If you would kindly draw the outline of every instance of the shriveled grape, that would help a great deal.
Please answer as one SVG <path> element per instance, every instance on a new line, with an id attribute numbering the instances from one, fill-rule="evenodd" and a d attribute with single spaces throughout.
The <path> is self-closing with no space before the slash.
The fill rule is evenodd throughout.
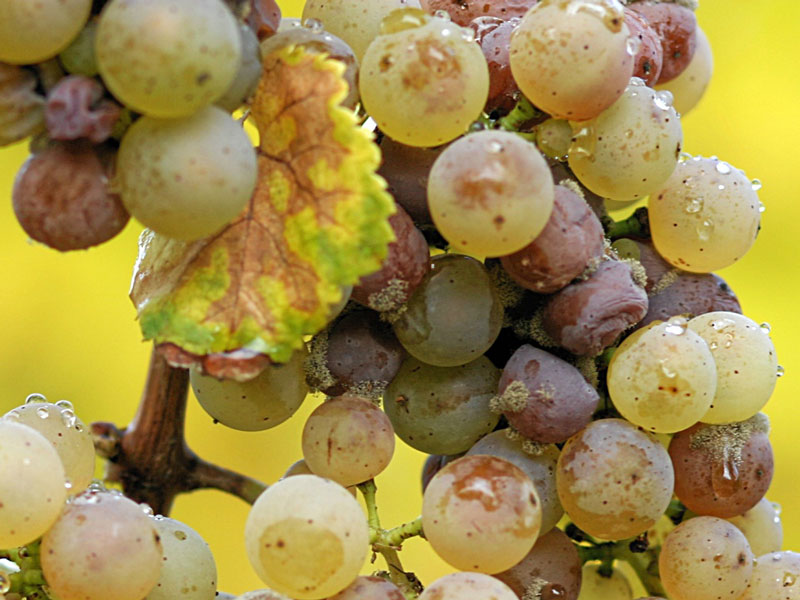
<path id="1" fill-rule="evenodd" d="M 717 275 L 712 273 L 697 274 L 680 271 L 671 276 L 667 275 L 670 279 L 674 277 L 674 281 L 649 297 L 648 312 L 639 324 L 640 328 L 656 320 L 665 321 L 674 316 L 682 315 L 688 318 L 714 311 L 723 311 L 741 313 L 741 307 L 735 294 L 723 279 Z"/>

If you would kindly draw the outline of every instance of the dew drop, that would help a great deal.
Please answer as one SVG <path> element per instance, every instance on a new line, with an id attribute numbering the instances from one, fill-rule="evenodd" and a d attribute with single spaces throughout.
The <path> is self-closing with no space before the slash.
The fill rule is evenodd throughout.
<path id="1" fill-rule="evenodd" d="M 140 503 L 139 505 L 142 510 L 145 514 L 149 516 L 153 516 L 154 512 L 152 508 L 146 503 Z"/>
<path id="2" fill-rule="evenodd" d="M 717 349 L 718 347 L 718 345 L 716 341 L 713 341 L 709 343 L 709 347 L 712 351 Z"/>
<path id="3" fill-rule="evenodd" d="M 753 191 L 757 191 L 761 190 L 763 186 L 762 182 L 758 179 L 753 179 L 751 182 L 751 187 Z"/>
<path id="4" fill-rule="evenodd" d="M 635 56 L 641 48 L 641 40 L 637 37 L 629 37 L 626 42 L 626 49 L 627 53 L 631 56 Z"/>
<path id="5" fill-rule="evenodd" d="M 434 16 L 444 20 L 448 21 L 452 20 L 448 12 L 440 9 L 434 12 Z M 462 6 L 462 8 L 466 8 L 466 6 Z"/>
<path id="6" fill-rule="evenodd" d="M 715 167 L 717 172 L 724 175 L 730 174 L 732 170 L 729 164 L 723 161 L 721 161 L 716 163 Z"/>
<path id="7" fill-rule="evenodd" d="M 656 93 L 654 97 L 654 102 L 657 107 L 662 110 L 670 110 L 673 106 L 674 98 L 672 93 L 667 90 L 663 90 Z"/>
<path id="8" fill-rule="evenodd" d="M 174 531 L 174 537 L 181 541 L 183 541 L 187 539 L 187 534 L 184 532 L 179 530 L 175 530 L 177 531 Z"/>
<path id="9" fill-rule="evenodd" d="M 4 419 L 8 419 L 16 421 L 19 421 L 21 416 L 19 411 L 16 409 L 9 411 L 6 415 L 3 416 Z"/>
<path id="10" fill-rule="evenodd" d="M 759 201 L 759 213 L 763 213 L 765 212 L 766 208 L 763 202 Z"/>
<path id="11" fill-rule="evenodd" d="M 490 141 L 487 146 L 487 151 L 492 154 L 497 154 L 503 152 L 504 147 L 502 143 L 495 141 Z"/>
<path id="12" fill-rule="evenodd" d="M 324 29 L 323 24 L 319 20 L 312 18 L 308 18 L 303 21 L 302 25 L 309 30 L 314 33 L 321 33 Z"/>
<path id="13" fill-rule="evenodd" d="M 668 359 L 660 359 L 659 361 L 661 370 L 665 377 L 670 379 L 674 379 L 678 374 L 670 368 L 668 364 Z"/>
<path id="14" fill-rule="evenodd" d="M 475 42 L 476 38 L 475 34 L 471 28 L 461 28 L 461 37 L 465 42 L 470 43 Z"/>
<path id="15" fill-rule="evenodd" d="M 785 370 L 783 366 L 779 365 L 777 367 L 776 373 L 777 377 L 781 377 L 784 376 L 785 372 Z"/>
<path id="16" fill-rule="evenodd" d="M 710 240 L 714 230 L 714 222 L 710 219 L 705 219 L 696 226 L 696 230 L 698 237 L 701 241 L 706 241 Z"/>
<path id="17" fill-rule="evenodd" d="M 67 428 L 71 428 L 75 426 L 77 421 L 77 418 L 73 410 L 68 409 L 64 409 L 61 413 L 61 417 L 64 424 Z"/>
<path id="18" fill-rule="evenodd" d="M 691 198 L 685 207 L 685 212 L 689 214 L 694 214 L 698 213 L 702 210 L 704 203 L 704 198 L 700 196 Z"/>
<path id="19" fill-rule="evenodd" d="M 65 487 L 68 491 L 72 489 L 73 487 L 71 480 L 67 479 L 65 481 Z"/>
<path id="20" fill-rule="evenodd" d="M 792 573 L 788 572 L 785 572 L 783 578 L 783 587 L 789 587 L 793 585 L 796 581 L 795 577 Z"/>
<path id="21" fill-rule="evenodd" d="M 71 409 L 69 410 L 75 409 L 73 405 L 70 401 L 66 400 L 58 400 L 60 401 L 56 402 L 56 406 L 57 406 L 63 409 Z"/>
<path id="22" fill-rule="evenodd" d="M 10 578 L 5 575 L 4 573 L 0 572 L 0 593 L 5 593 L 10 591 L 11 587 L 11 582 Z"/>
<path id="23" fill-rule="evenodd" d="M 573 134 L 569 151 L 570 154 L 576 154 L 584 156 L 588 158 L 592 157 L 594 153 L 596 142 L 596 138 L 593 129 L 590 127 L 583 127 Z"/>
<path id="24" fill-rule="evenodd" d="M 688 326 L 688 322 L 686 318 L 682 317 L 674 317 L 669 319 L 665 328 L 665 332 L 672 335 L 681 335 L 685 334 Z"/>
<path id="25" fill-rule="evenodd" d="M 780 553 L 776 552 L 771 555 L 773 562 L 780 562 L 782 559 L 782 557 Z"/>
<path id="26" fill-rule="evenodd" d="M 39 418 L 44 419 L 45 419 L 49 418 L 50 414 L 50 413 L 47 407 L 40 407 L 36 409 L 36 414 Z"/>
<path id="27" fill-rule="evenodd" d="M 768 322 L 764 322 L 759 325 L 761 331 L 766 334 L 770 334 L 771 332 L 771 326 Z"/>
<path id="28" fill-rule="evenodd" d="M 46 397 L 42 394 L 36 393 L 32 393 L 26 397 L 25 402 L 26 404 L 33 403 L 46 403 L 47 401 Z"/>
<path id="29" fill-rule="evenodd" d="M 87 488 L 87 492 L 92 493 L 102 492 L 107 491 L 107 489 L 103 482 L 99 480 L 93 480 Z"/>
<path id="30" fill-rule="evenodd" d="M 687 152 L 683 151 L 682 150 L 679 154 L 679 162 L 684 162 L 693 158 L 693 156 Z"/>

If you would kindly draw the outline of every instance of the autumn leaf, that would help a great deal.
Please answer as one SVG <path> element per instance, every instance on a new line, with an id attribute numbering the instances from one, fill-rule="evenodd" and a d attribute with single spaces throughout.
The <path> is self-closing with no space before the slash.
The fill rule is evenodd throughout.
<path id="1" fill-rule="evenodd" d="M 347 92 L 342 63 L 291 45 L 264 58 L 264 73 L 252 106 L 252 115 L 260 134 L 259 181 L 249 205 L 229 226 L 214 236 L 191 243 L 173 240 L 147 230 L 142 233 L 131 293 L 145 338 L 175 344 L 190 354 L 203 355 L 242 348 L 268 355 L 274 361 L 285 362 L 302 343 L 303 336 L 320 330 L 326 323 L 330 306 L 341 299 L 342 287 L 357 282 L 361 276 L 378 270 L 393 235 L 387 219 L 395 208 L 382 179 L 374 174 L 379 164 L 379 152 L 369 133 L 358 126 L 353 113 L 338 105 Z"/>

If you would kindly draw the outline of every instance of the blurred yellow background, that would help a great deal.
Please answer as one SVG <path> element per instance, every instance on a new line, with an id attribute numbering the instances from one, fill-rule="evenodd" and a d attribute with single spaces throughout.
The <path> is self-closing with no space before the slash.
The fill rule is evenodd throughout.
<path id="1" fill-rule="evenodd" d="M 797 197 L 800 85 L 795 62 L 800 56 L 800 4 L 794 0 L 745 1 L 741 0 L 702 0 L 698 16 L 714 50 L 715 75 L 703 101 L 683 122 L 685 150 L 693 154 L 716 155 L 764 182 L 760 195 L 766 207 L 760 236 L 753 250 L 739 263 L 722 273 L 739 297 L 746 314 L 757 321 L 769 321 L 781 365 L 787 370 L 766 410 L 772 419 L 772 440 L 776 458 L 776 472 L 768 498 L 783 505 L 785 548 L 800 550 L 800 484 L 796 470 L 800 457 L 800 411 L 792 404 L 800 394 L 800 330 L 800 286 L 797 245 L 800 240 L 800 204 Z M 20 404 L 28 393 L 41 392 L 51 400 L 70 399 L 83 421 L 107 420 L 125 426 L 136 411 L 151 346 L 143 342 L 127 292 L 140 226 L 132 221 L 121 236 L 97 249 L 64 255 L 30 242 L 15 221 L 10 200 L 13 177 L 28 152 L 24 143 L 0 152 L 0 256 L 0 413 Z M 242 434 L 214 424 L 191 397 L 187 425 L 187 442 L 203 457 L 271 483 L 301 456 L 299 433 L 306 416 L 317 403 L 311 398 L 296 417 L 272 431 Z M 242 501 L 214 491 L 203 491 L 179 497 L 172 515 L 198 530 L 212 546 L 220 573 L 220 589 L 234 594 L 262 587 L 245 557 L 242 531 L 248 508 Z M 424 456 L 399 443 L 393 466 L 378 479 L 378 499 L 384 526 L 394 526 L 419 514 L 421 500 L 419 473 Z M 417 572 L 425 583 L 450 570 L 418 539 L 411 539 L 401 555 L 407 569 Z M 300 16 L 302 0 L 282 1 L 284 16 Z"/>

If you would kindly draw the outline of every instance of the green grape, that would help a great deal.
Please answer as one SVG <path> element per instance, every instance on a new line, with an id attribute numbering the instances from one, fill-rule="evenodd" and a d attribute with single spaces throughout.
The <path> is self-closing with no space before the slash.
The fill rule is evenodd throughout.
<path id="1" fill-rule="evenodd" d="M 81 30 L 87 21 L 92 5 L 92 0 L 3 0 L 0 4 L 0 61 L 15 64 L 29 64 L 41 62 L 53 57 L 68 46 Z"/>
<path id="2" fill-rule="evenodd" d="M 613 104 L 621 95 L 633 73 L 634 62 L 629 42 L 629 31 L 624 22 L 623 6 L 616 0 L 541 0 L 528 11 L 512 37 L 510 48 L 510 65 L 513 76 L 520 89 L 535 105 L 554 117 L 576 121 L 591 119 Z"/>
<path id="3" fill-rule="evenodd" d="M 560 119 L 550 118 L 537 126 L 535 130 L 536 134 L 536 144 L 543 154 L 552 159 L 562 160 L 567 157 L 572 140 L 573 134 L 569 121 Z"/>
<path id="4" fill-rule="evenodd" d="M 758 557 L 752 572 L 752 577 L 745 592 L 738 600 L 797 600 L 800 596 L 800 585 L 796 585 L 800 579 L 800 554 L 790 551 L 768 553 Z"/>
<path id="5" fill-rule="evenodd" d="M 383 23 L 383 33 L 371 43 L 363 58 L 359 80 L 360 95 L 365 109 L 376 122 L 381 131 L 398 142 L 411 146 L 430 147 L 449 142 L 465 132 L 470 124 L 479 117 L 487 99 L 489 86 L 489 74 L 486 60 L 471 31 L 464 29 L 445 18 L 428 15 L 417 8 L 394 11 Z"/>
<path id="6" fill-rule="evenodd" d="M 314 474 L 331 479 L 344 486 L 352 486 L 376 477 L 389 465 L 395 448 L 395 441 L 391 423 L 386 415 L 370 400 L 354 396 L 343 396 L 325 402 L 315 409 L 307 419 L 302 434 L 302 446 L 305 463 Z"/>
<path id="7" fill-rule="evenodd" d="M 506 584 L 490 576 L 480 573 L 460 572 L 447 575 L 434 581 L 423 591 L 418 600 L 463 600 L 467 599 L 498 600 L 518 600 L 518 598 Z"/>
<path id="8" fill-rule="evenodd" d="M 633 594 L 629 582 L 620 570 L 613 568 L 609 574 L 599 569 L 601 563 L 594 561 L 589 561 L 584 564 L 582 568 L 581 582 L 578 600 L 632 600 Z"/>
<path id="9" fill-rule="evenodd" d="M 428 365 L 412 357 L 406 359 L 384 394 L 384 409 L 392 423 L 395 433 L 405 442 L 416 449 L 429 454 L 455 455 L 465 452 L 483 436 L 492 431 L 499 421 L 499 416 L 490 410 L 489 402 L 496 393 L 500 372 L 486 357 L 482 356 L 466 364 L 454 367 L 437 367 Z"/>
<path id="10" fill-rule="evenodd" d="M 685 115 L 697 105 L 704 94 L 712 75 L 713 67 L 713 60 L 711 47 L 706 35 L 698 25 L 696 32 L 696 46 L 694 54 L 686 69 L 675 78 L 666 83 L 656 85 L 656 90 L 669 90 L 673 95 L 675 108 L 681 115 Z"/>
<path id="11" fill-rule="evenodd" d="M 75 494 L 86 488 L 91 482 L 94 475 L 95 461 L 95 451 L 91 432 L 75 414 L 71 403 L 62 400 L 55 404 L 47 402 L 43 395 L 31 394 L 23 405 L 9 411 L 2 419 L 12 420 L 35 429 L 49 441 L 60 457 L 65 473 L 69 494 Z"/>
<path id="12" fill-rule="evenodd" d="M 59 54 L 59 60 L 61 64 L 68 73 L 78 75 L 83 75 L 87 77 L 93 77 L 98 74 L 98 70 L 94 48 L 97 25 L 96 21 L 90 20 L 70 45 Z"/>
<path id="13" fill-rule="evenodd" d="M 467 455 L 484 454 L 495 456 L 506 460 L 517 466 L 530 477 L 536 488 L 541 503 L 542 519 L 540 535 L 552 530 L 564 514 L 557 492 L 556 481 L 556 467 L 560 451 L 556 444 L 539 444 L 527 451 L 525 442 L 520 438 L 511 439 L 508 428 L 491 433 L 480 439 L 468 450 Z"/>
<path id="14" fill-rule="evenodd" d="M 569 166 L 582 184 L 595 194 L 620 202 L 634 201 L 660 189 L 675 170 L 682 142 L 682 130 L 680 120 L 671 103 L 669 92 L 657 92 L 646 86 L 640 78 L 632 78 L 625 91 L 616 102 L 592 120 L 574 124 L 575 133 L 569 151 Z"/>
<path id="15" fill-rule="evenodd" d="M 553 210 L 554 188 L 552 175 L 546 162 L 535 146 L 513 133 L 501 131 L 481 131 L 456 140 L 441 153 L 434 163 L 428 179 L 427 194 L 430 213 L 440 233 L 458 250 L 475 255 L 496 257 L 513 253 L 525 247 L 535 239 L 544 228 Z"/>
<path id="16" fill-rule="evenodd" d="M 99 71 L 107 88 L 125 105 L 146 115 L 165 118 L 185 117 L 210 104 L 224 94 L 234 79 L 241 61 L 241 43 L 236 19 L 221 0 L 110 0 L 101 14 L 96 35 L 96 54 Z"/>
<path id="17" fill-rule="evenodd" d="M 197 532 L 185 524 L 173 519 L 157 515 L 152 522 L 158 534 L 163 548 L 163 561 L 158 582 L 144 600 L 214 600 L 216 596 L 217 578 L 216 563 L 208 545 Z"/>
<path id="18" fill-rule="evenodd" d="M 219 380 L 192 370 L 190 376 L 192 388 L 200 404 L 210 416 L 227 427 L 243 431 L 261 431 L 277 426 L 291 417 L 298 409 L 309 391 L 305 381 L 304 363 L 306 351 L 296 351 L 287 363 L 269 365 L 255 378 L 249 381 Z"/>
<path id="19" fill-rule="evenodd" d="M 58 454 L 51 444 L 42 434 L 30 427 L 5 418 L 0 420 L 0 548 L 12 548 L 33 542 L 50 528 L 59 516 L 67 495 L 64 468 Z"/>
<path id="20" fill-rule="evenodd" d="M 726 519 L 737 527 L 746 537 L 754 556 L 759 557 L 767 553 L 780 551 L 783 541 L 783 530 L 780 515 L 780 507 L 763 497 L 755 506 L 743 514 Z"/>
<path id="21" fill-rule="evenodd" d="M 769 399 L 776 384 L 778 364 L 774 346 L 767 331 L 754 321 L 740 314 L 730 312 L 716 311 L 697 316 L 688 322 L 688 327 L 702 337 L 707 343 L 715 362 L 717 370 L 717 388 L 711 407 L 701 420 L 705 423 L 721 424 L 745 421 L 760 411 Z"/>
<path id="22" fill-rule="evenodd" d="M 499 334 L 503 319 L 503 308 L 486 269 L 480 262 L 463 255 L 449 254 L 435 257 L 430 270 L 408 301 L 406 309 L 393 324 L 398 340 L 410 354 L 425 363 L 437 366 L 458 366 L 476 359 L 490 347 Z"/>
<path id="23" fill-rule="evenodd" d="M 566 513 L 579 528 L 598 538 L 606 540 L 619 540 L 639 535 L 654 525 L 667 508 L 673 495 L 674 479 L 672 463 L 666 449 L 651 435 L 622 419 L 601 419 L 591 423 L 583 430 L 569 439 L 564 446 L 558 462 L 556 477 L 559 497 Z"/>
<path id="24" fill-rule="evenodd" d="M 152 518 L 141 506 L 123 496 L 120 492 L 90 489 L 67 504 L 54 526 L 43 536 L 41 548 L 42 571 L 49 587 L 60 600 L 141 600 L 153 589 L 159 579 L 163 560 L 161 543 Z"/>
<path id="25" fill-rule="evenodd" d="M 272 588 L 297 600 L 319 600 L 341 592 L 357 577 L 366 557 L 369 543 L 369 532 L 366 518 L 357 500 L 339 484 L 313 475 L 298 475 L 278 481 L 261 494 L 252 507 L 245 526 L 245 540 L 248 557 L 259 577 Z"/>
<path id="26" fill-rule="evenodd" d="M 716 158 L 704 158 L 697 156 L 679 163 L 660 191 L 651 195 L 648 204 L 649 220 L 653 242 L 659 254 L 672 265 L 686 271 L 704 273 L 718 270 L 731 265 L 740 259 L 754 243 L 760 226 L 760 203 L 756 191 L 760 186 L 746 177 L 743 172 Z"/>
<path id="27" fill-rule="evenodd" d="M 123 203 L 132 216 L 156 232 L 175 239 L 190 240 L 202 238 L 218 231 L 240 213 L 250 199 L 256 183 L 257 173 L 256 154 L 247 135 L 239 124 L 218 107 L 208 107 L 187 118 L 172 120 L 142 117 L 129 128 L 122 140 L 117 159 L 117 179 Z"/>
<path id="28" fill-rule="evenodd" d="M 711 351 L 702 337 L 687 327 L 685 319 L 676 318 L 666 322 L 657 321 L 637 331 L 623 341 L 616 350 L 609 365 L 607 379 L 609 394 L 617 410 L 629 421 L 652 432 L 671 433 L 686 429 L 701 419 L 710 408 L 717 386 L 717 371 Z"/>
<path id="29" fill-rule="evenodd" d="M 420 0 L 371 0 L 367 2 L 360 0 L 306 0 L 302 16 L 303 20 L 312 19 L 319 21 L 326 30 L 344 40 L 352 49 L 360 63 L 369 45 L 381 32 L 381 22 L 392 11 L 403 8 L 413 8 L 420 9 Z"/>
<path id="30" fill-rule="evenodd" d="M 663 586 L 672 600 L 715 600 L 738 599 L 744 593 L 753 572 L 753 555 L 745 537 L 734 525 L 720 518 L 701 516 L 683 522 L 666 536 L 659 559 L 659 572 Z M 767 600 L 762 596 L 757 596 L 758 600 Z"/>
<path id="31" fill-rule="evenodd" d="M 474 455 L 460 458 L 446 465 L 432 478 L 424 492 L 422 511 L 422 522 L 425 535 L 434 551 L 444 560 L 457 569 L 478 571 L 484 573 L 496 573 L 507 570 L 522 560 L 532 548 L 538 536 L 541 522 L 541 509 L 536 490 L 530 478 L 520 469 L 506 460 L 486 455 Z"/>
<path id="32" fill-rule="evenodd" d="M 213 103 L 229 112 L 233 112 L 243 105 L 254 93 L 260 80 L 262 73 L 261 55 L 259 41 L 251 28 L 244 24 L 239 26 L 239 32 L 241 43 L 241 60 L 235 76 L 233 80 L 222 96 Z"/>

